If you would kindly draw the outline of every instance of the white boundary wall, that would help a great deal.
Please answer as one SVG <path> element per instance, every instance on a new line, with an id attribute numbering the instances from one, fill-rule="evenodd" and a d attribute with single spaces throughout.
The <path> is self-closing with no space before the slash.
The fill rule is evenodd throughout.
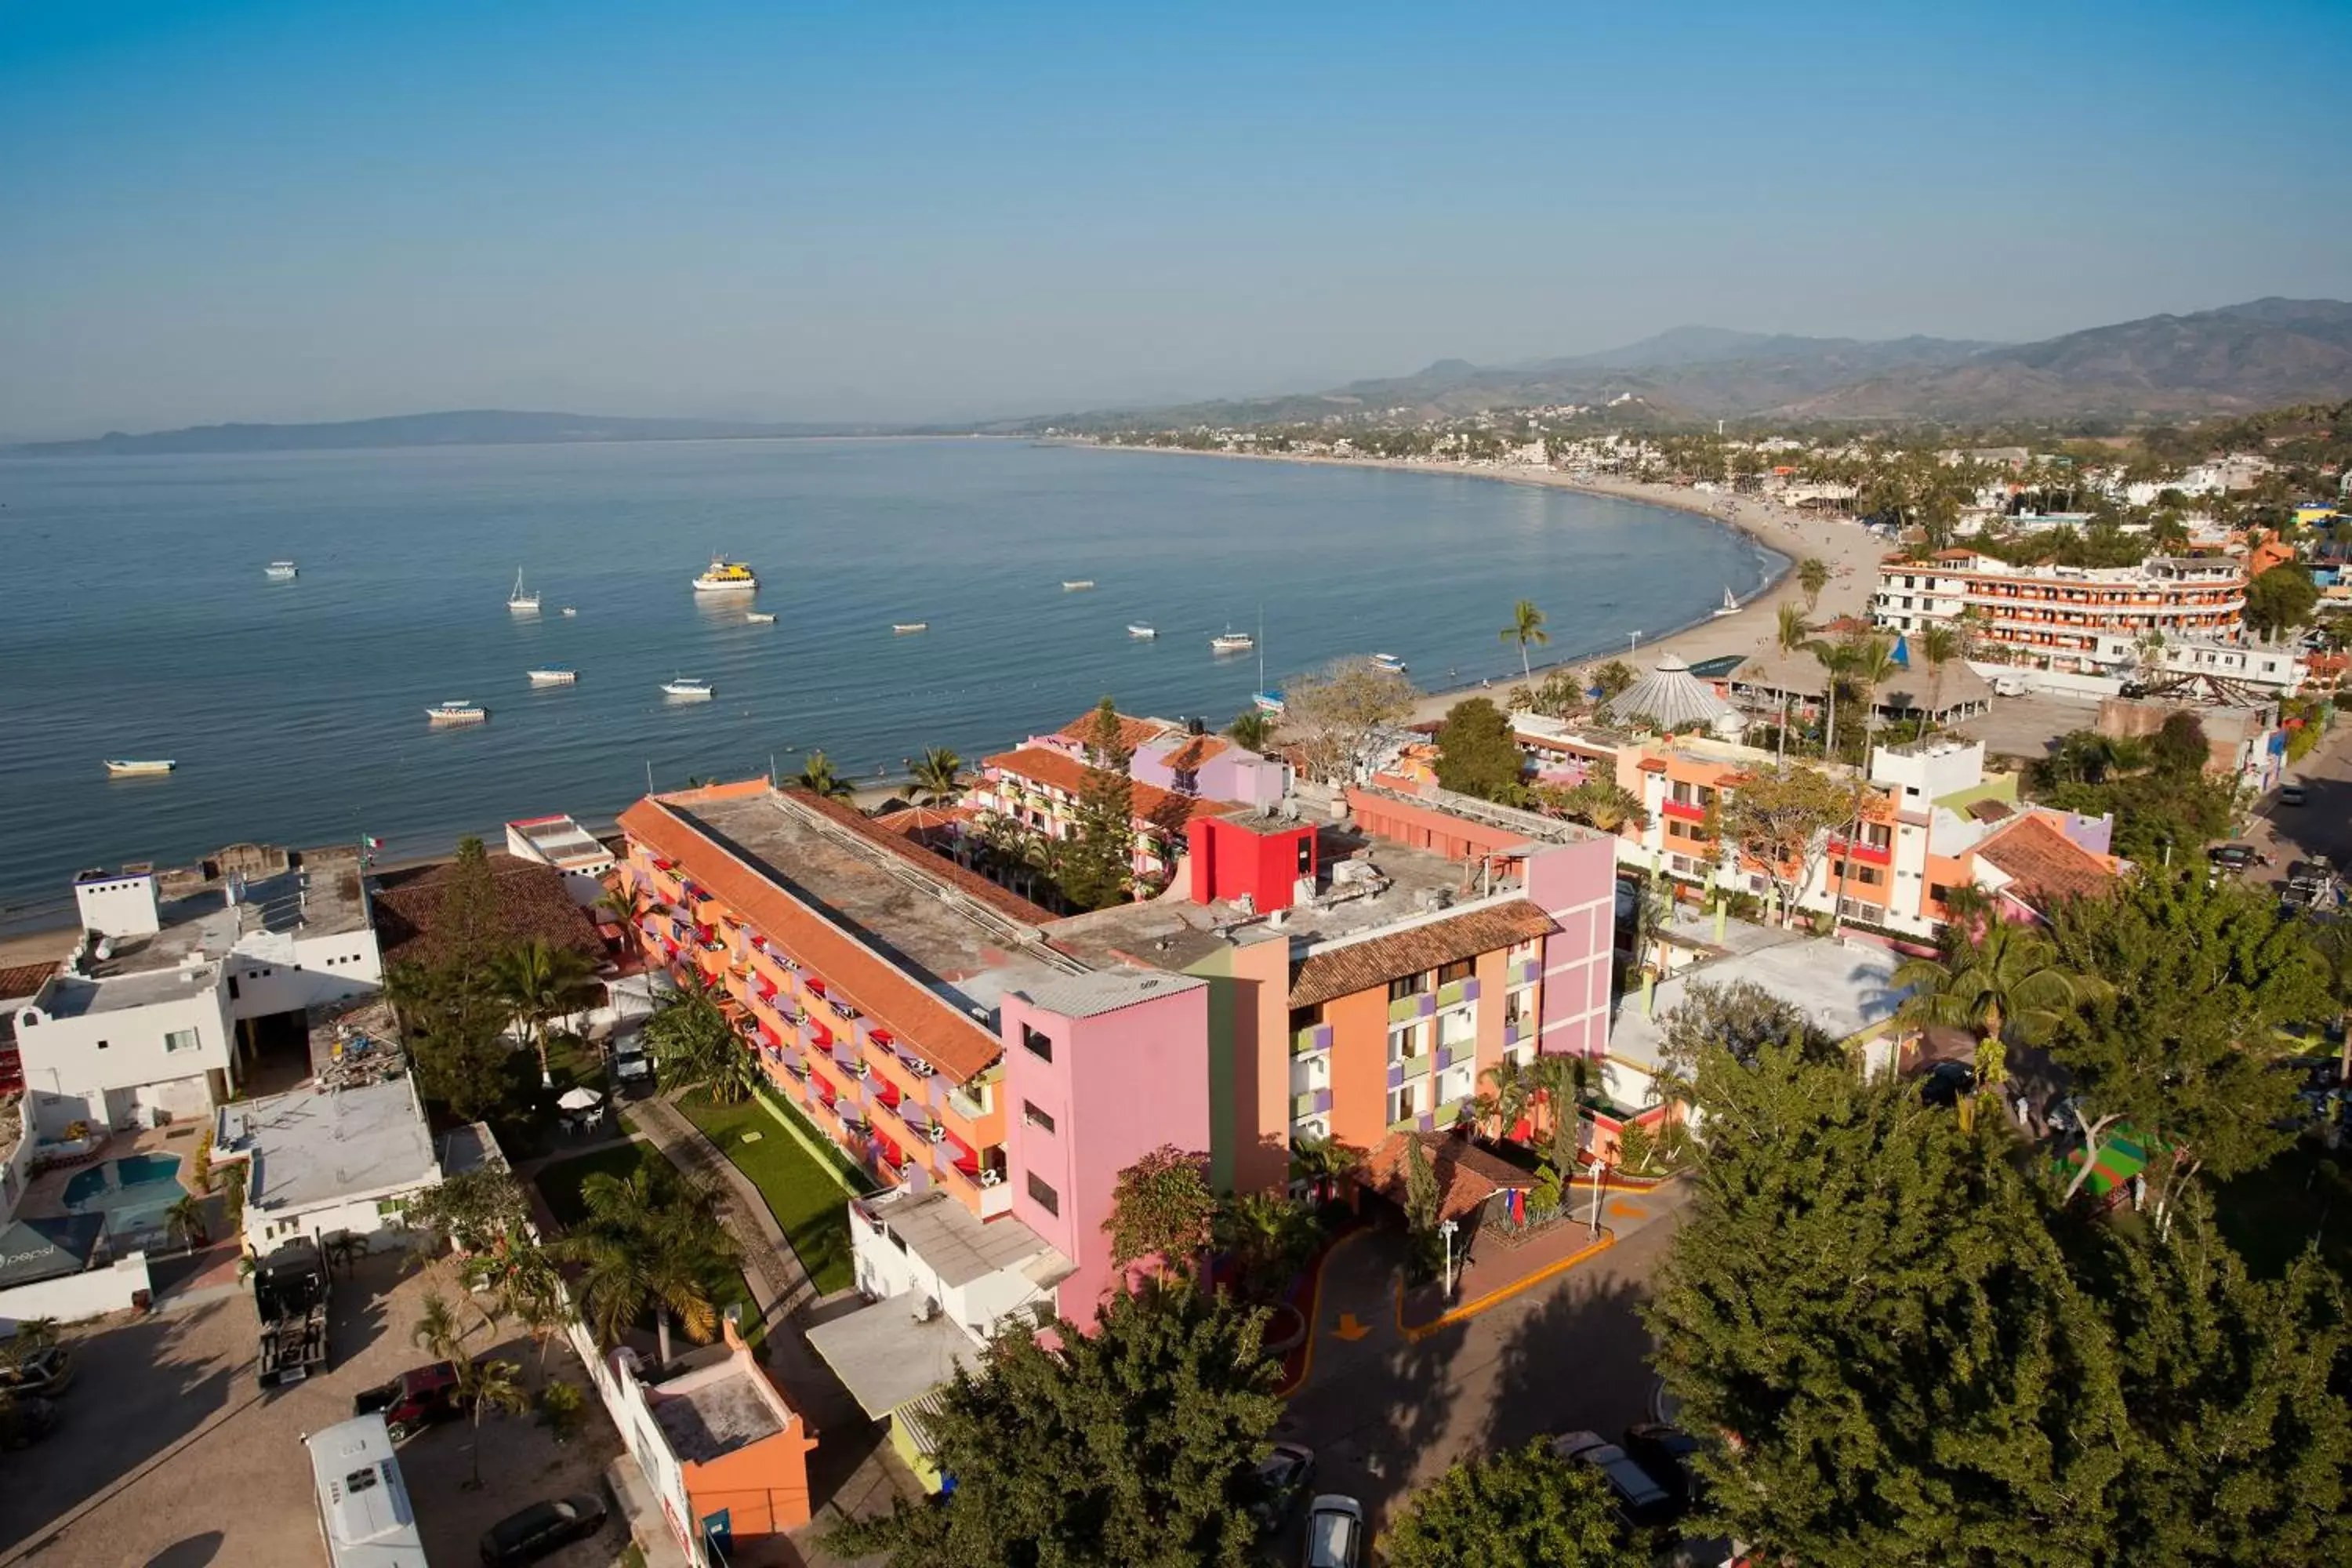
<path id="1" fill-rule="evenodd" d="M 68 1322 L 79 1321 L 132 1308 L 152 1298 L 152 1286 L 144 1252 L 134 1252 L 107 1267 L 0 1291 L 0 1334 L 13 1335 L 22 1321 L 47 1317 Z"/>

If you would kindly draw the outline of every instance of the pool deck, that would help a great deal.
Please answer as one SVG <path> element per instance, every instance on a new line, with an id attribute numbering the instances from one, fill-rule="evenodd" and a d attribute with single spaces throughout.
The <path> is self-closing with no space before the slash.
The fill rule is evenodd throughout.
<path id="1" fill-rule="evenodd" d="M 178 1122 L 164 1128 L 111 1134 L 90 1156 L 73 1164 L 50 1170 L 33 1179 L 17 1210 L 19 1216 L 28 1218 L 56 1218 L 72 1213 L 65 1204 L 65 1190 L 76 1176 L 102 1163 L 137 1154 L 171 1154 L 181 1159 L 176 1185 L 181 1193 L 194 1192 L 186 1179 L 203 1128 L 202 1122 Z"/>

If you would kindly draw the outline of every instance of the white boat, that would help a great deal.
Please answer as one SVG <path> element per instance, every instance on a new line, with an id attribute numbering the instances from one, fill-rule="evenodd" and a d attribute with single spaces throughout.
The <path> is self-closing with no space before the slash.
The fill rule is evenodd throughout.
<path id="1" fill-rule="evenodd" d="M 1158 634 L 1156 628 L 1149 624 L 1139 623 L 1129 623 L 1127 627 L 1128 634 L 1133 638 L 1143 640 L 1156 639 Z"/>
<path id="2" fill-rule="evenodd" d="M 536 591 L 525 591 L 522 571 L 519 568 L 517 579 L 507 603 L 509 610 L 518 613 L 537 613 L 541 606 L 541 596 Z"/>
<path id="3" fill-rule="evenodd" d="M 745 619 L 747 623 L 762 625 L 772 624 L 777 620 L 776 613 L 754 611 L 746 611 Z"/>
<path id="4" fill-rule="evenodd" d="M 1370 658 L 1370 662 L 1377 668 L 1388 673 L 1403 674 L 1408 672 L 1408 667 L 1405 661 L 1397 656 L 1387 653 L 1374 653 Z"/>
<path id="5" fill-rule="evenodd" d="M 693 579 L 692 585 L 697 592 L 755 591 L 759 584 L 754 570 L 747 563 L 714 557 L 705 573 Z"/>
<path id="6" fill-rule="evenodd" d="M 110 774 L 115 776 L 135 776 L 166 774 L 176 769 L 176 760 L 161 759 L 157 760 L 106 760 L 104 765 Z"/>
<path id="7" fill-rule="evenodd" d="M 429 721 L 436 725 L 461 725 L 485 722 L 488 716 L 488 710 L 478 704 L 468 700 L 450 700 L 426 708 Z"/>
<path id="8" fill-rule="evenodd" d="M 1717 617 L 1729 616 L 1739 612 L 1741 605 L 1727 584 L 1725 588 L 1722 605 L 1712 613 Z"/>
<path id="9" fill-rule="evenodd" d="M 713 688 L 708 680 L 697 678 L 674 677 L 670 681 L 662 684 L 661 690 L 673 699 L 690 700 L 709 700 L 714 695 Z"/>
<path id="10" fill-rule="evenodd" d="M 1251 634 L 1228 631 L 1212 638 L 1210 645 L 1214 652 L 1221 654 L 1243 652 L 1252 649 L 1255 645 L 1255 640 Z"/>
<path id="11" fill-rule="evenodd" d="M 1260 712 L 1277 717 L 1284 713 L 1286 705 L 1280 692 L 1260 691 L 1253 695 L 1253 705 Z"/>
<path id="12" fill-rule="evenodd" d="M 270 562 L 265 568 L 265 576 L 272 580 L 290 580 L 299 576 L 299 567 L 295 562 L 287 560 Z"/>
<path id="13" fill-rule="evenodd" d="M 578 613 L 574 606 L 562 606 L 561 615 L 565 617 L 575 617 Z"/>
<path id="14" fill-rule="evenodd" d="M 574 685 L 577 680 L 576 671 L 571 668 L 541 667 L 530 669 L 526 673 L 530 683 L 535 686 L 549 685 Z"/>
<path id="15" fill-rule="evenodd" d="M 1096 585 L 1095 581 L 1091 579 L 1080 579 L 1078 580 L 1063 580 L 1061 586 L 1065 592 L 1075 592 L 1093 589 Z"/>
<path id="16" fill-rule="evenodd" d="M 908 623 L 892 623 L 893 635 L 904 635 L 926 632 L 929 627 L 927 620 Z"/>

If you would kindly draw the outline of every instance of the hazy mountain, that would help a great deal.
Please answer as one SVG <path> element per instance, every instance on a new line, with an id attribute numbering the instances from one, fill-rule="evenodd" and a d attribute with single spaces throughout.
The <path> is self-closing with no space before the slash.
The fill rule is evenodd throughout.
<path id="1" fill-rule="evenodd" d="M 768 424 L 686 419 L 646 419 L 558 413 L 467 410 L 318 424 L 224 424 L 137 435 L 116 432 L 90 439 L 24 443 L 10 449 L 21 456 L 141 455 L 402 447 L 448 445 L 490 445 L 661 440 L 875 433 L 878 426 Z"/>
<path id="2" fill-rule="evenodd" d="M 2038 342 L 1986 351 L 1957 365 L 1894 372 L 1819 395 L 1792 401 L 1780 412 L 1804 418 L 1921 418 L 1957 422 L 2098 416 L 2124 417 L 2221 414 L 2352 396 L 2352 303 L 2272 299 L 2181 316 L 2162 315 L 2079 331 Z"/>
<path id="3" fill-rule="evenodd" d="M 1955 363 L 1997 344 L 1914 336 L 1889 342 L 1751 333 L 1708 326 L 1682 326 L 1617 349 L 1538 363 L 1530 368 L 1547 373 L 1570 369 L 1670 370 L 1727 363 L 1790 365 L 1821 362 L 1842 366 L 1889 370 L 1917 365 Z"/>

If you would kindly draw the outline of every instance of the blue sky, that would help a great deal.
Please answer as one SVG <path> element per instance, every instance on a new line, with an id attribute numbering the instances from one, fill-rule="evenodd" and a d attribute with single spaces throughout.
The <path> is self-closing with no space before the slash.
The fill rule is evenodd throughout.
<path id="1" fill-rule="evenodd" d="M 1318 386 L 1456 356 L 1495 363 L 1599 349 L 1692 321 L 1759 331 L 2016 339 L 2273 294 L 2352 296 L 2352 214 L 2325 66 L 2352 50 L 2352 5 L 1604 5 L 1099 7 L 642 4 L 148 4 L 19 0 L 0 9 L 0 433 L 42 435 L 226 419 L 313 419 L 470 405 L 796 418 L 953 417 Z"/>

